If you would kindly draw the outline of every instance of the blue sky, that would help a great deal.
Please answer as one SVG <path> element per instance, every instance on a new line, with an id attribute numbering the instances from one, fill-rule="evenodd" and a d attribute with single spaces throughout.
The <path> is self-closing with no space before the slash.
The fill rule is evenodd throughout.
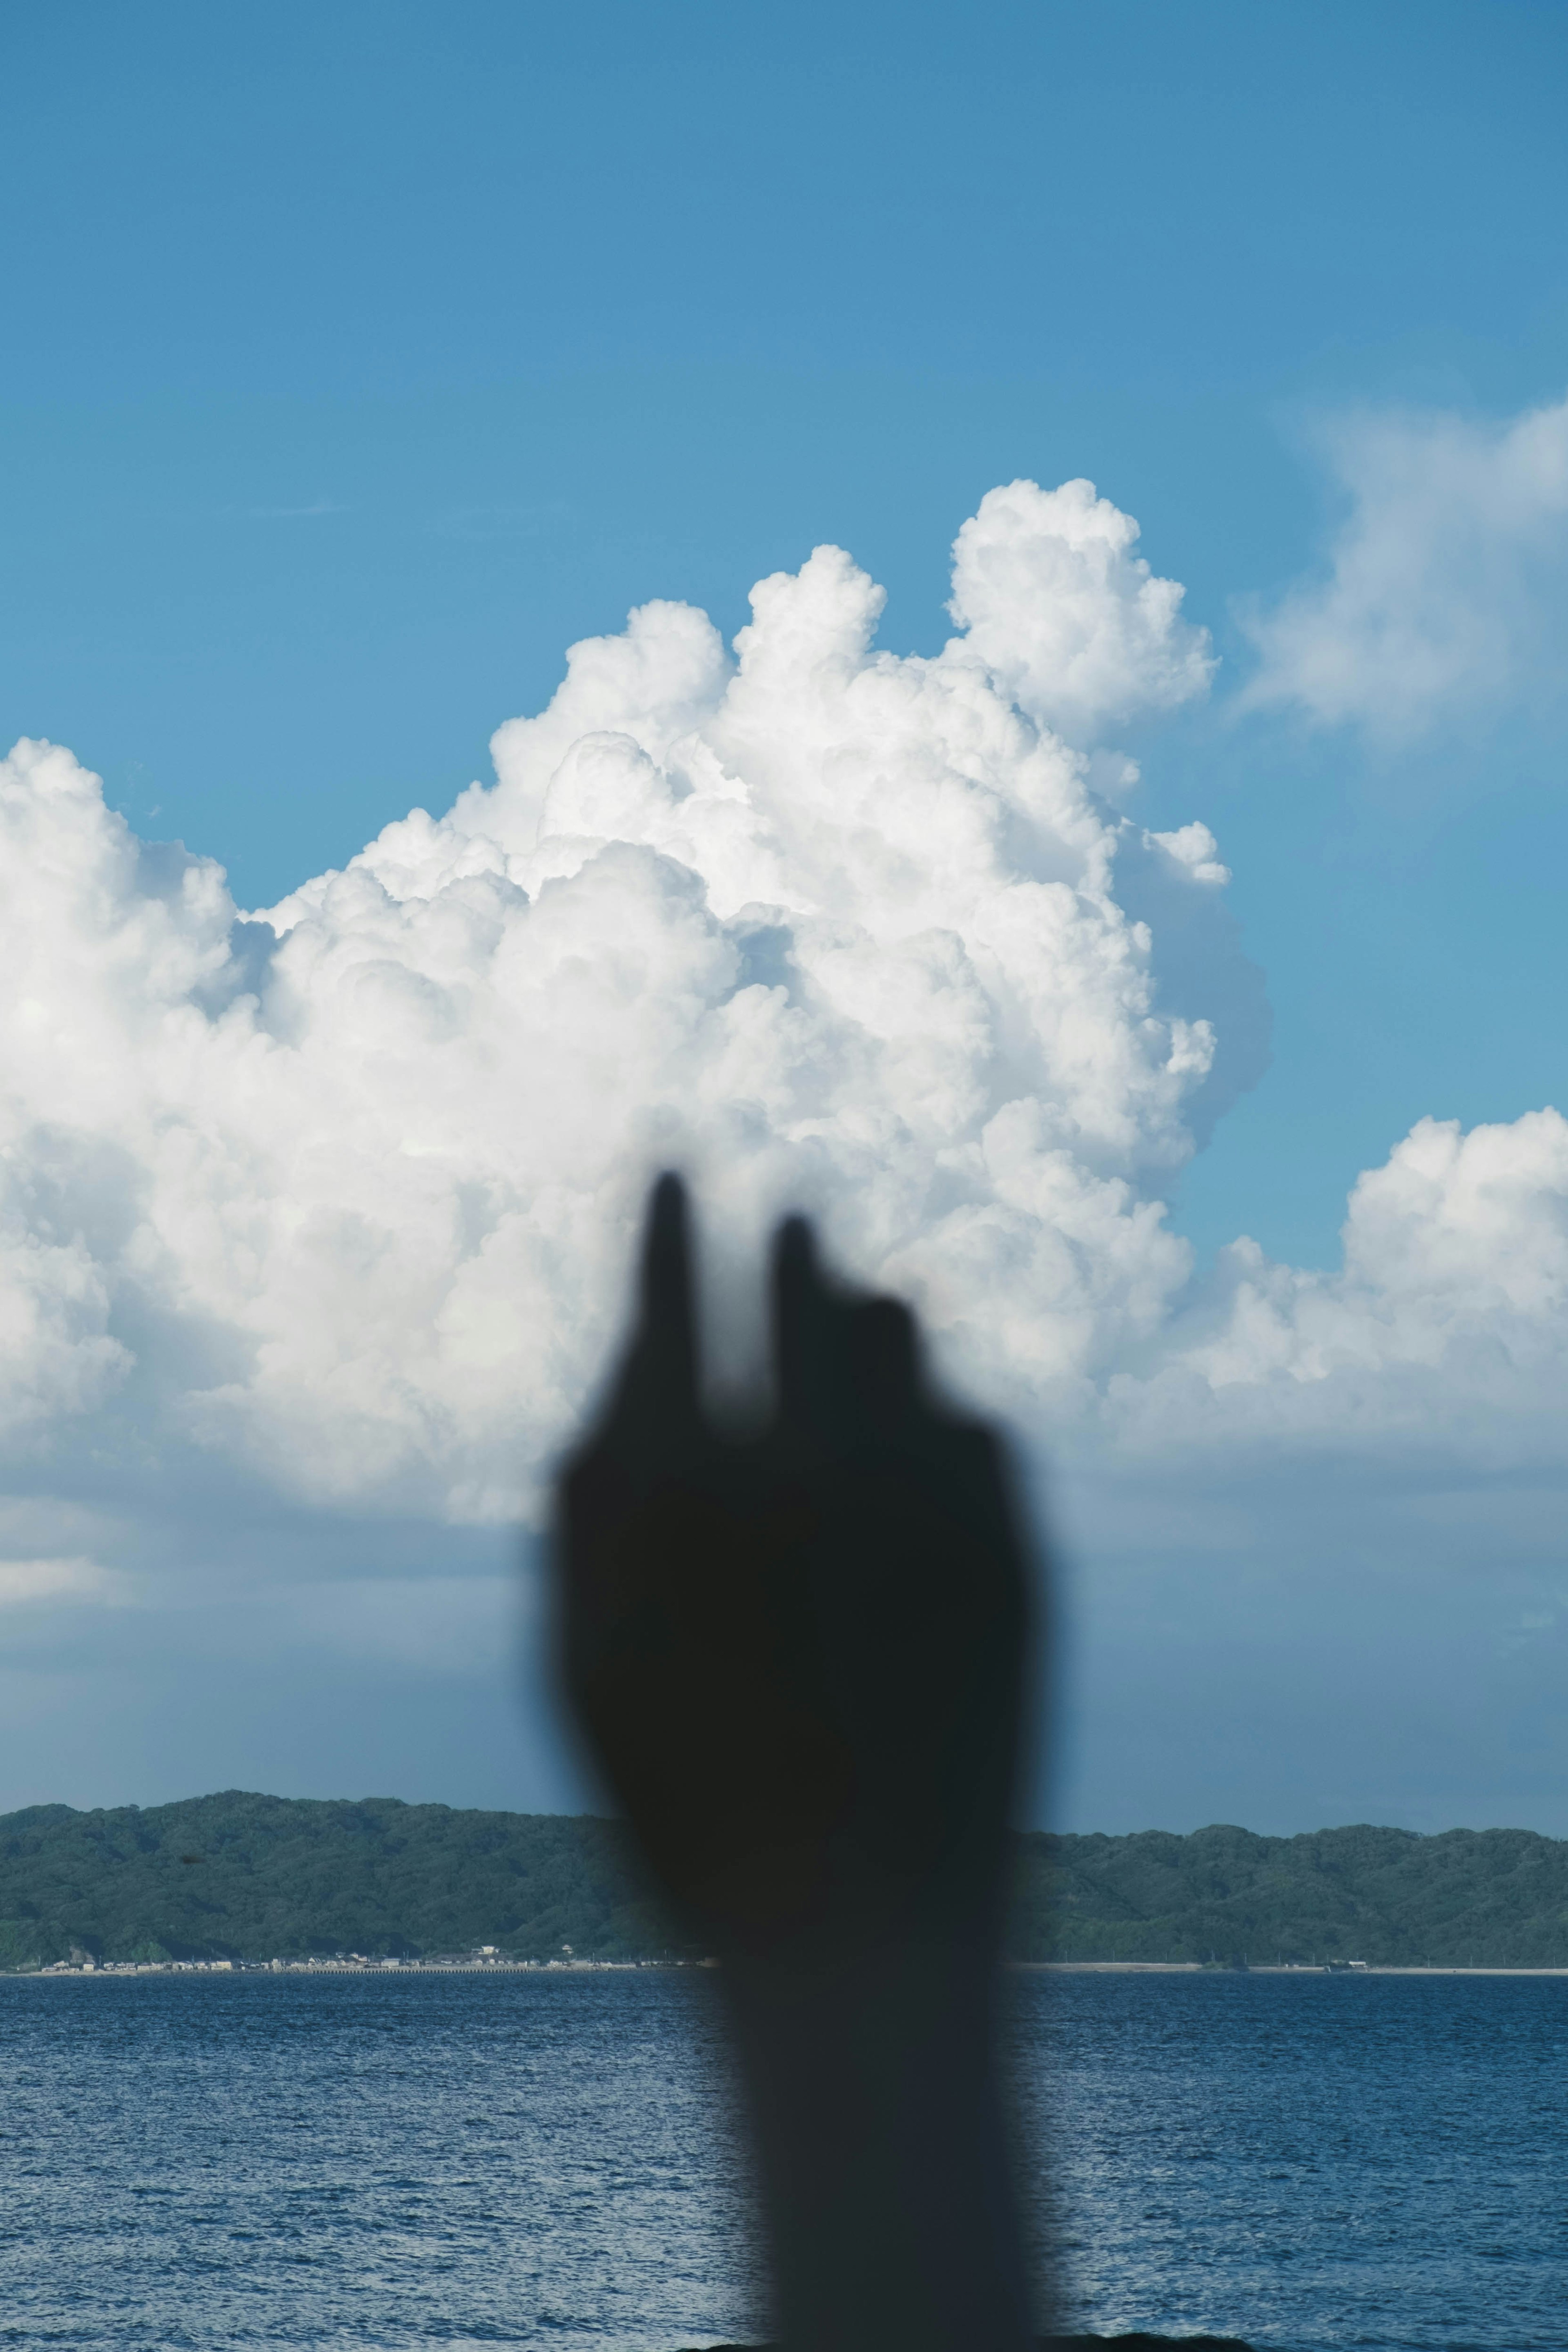
<path id="1" fill-rule="evenodd" d="M 419 804 L 438 816 L 489 764 L 491 730 L 549 702 L 571 643 L 614 633 L 649 597 L 700 605 L 732 637 L 752 583 L 835 542 L 888 589 L 878 643 L 899 654 L 940 652 L 952 539 L 994 485 L 1087 478 L 1142 527 L 1142 551 L 1221 657 L 1210 694 L 1130 717 L 1114 739 L 1142 768 L 1126 812 L 1152 832 L 1207 824 L 1233 876 L 1226 898 L 1272 1006 L 1272 1061 L 1161 1194 L 1203 1265 L 1239 1233 L 1294 1268 L 1335 1268 L 1348 1191 L 1423 1118 L 1506 1124 L 1563 1098 L 1563 709 L 1549 653 L 1564 612 L 1562 516 L 1498 521 L 1498 437 L 1568 393 L 1568 24 L 1556 5 L 798 7 L 388 5 L 120 8 L 64 4 L 12 18 L 4 38 L 19 155 L 5 234 L 14 358 L 4 381 L 4 732 L 68 745 L 138 833 L 220 861 L 240 908 L 270 906 Z M 1406 1604 L 1286 1580 L 1230 1665 L 1234 1602 L 1169 1535 L 1113 1536 L 1103 1475 L 1065 1465 L 1086 1756 L 1071 1802 L 1094 1827 L 1230 1816 L 1261 1827 L 1499 1806 L 1568 1831 L 1549 1764 L 1508 1765 L 1515 1673 L 1477 1713 L 1457 1778 L 1405 1669 Z M 363 1663 L 318 1771 L 289 1731 L 328 1654 L 291 1618 L 269 1665 L 192 1668 L 258 1727 L 248 1748 L 195 1725 L 175 1737 L 149 1659 L 170 1652 L 153 1605 L 115 1617 L 100 1657 L 77 1616 L 28 1631 L 33 1724 L 137 1643 L 88 1767 L 7 1766 L 9 1797 L 173 1795 L 228 1778 L 308 1786 L 366 1756 L 400 1794 L 540 1801 L 555 1788 L 542 1730 L 520 1761 L 499 1665 L 412 1701 L 386 1661 Z M 1425 597 L 1428 637 L 1462 651 L 1426 698 L 1304 701 L 1266 620 L 1346 576 L 1355 533 L 1407 463 L 1431 511 L 1452 512 L 1432 418 L 1474 510 L 1377 609 Z M 79 1424 L 17 1464 L 16 1492 L 74 1501 L 104 1480 L 100 1567 L 209 1554 L 224 1513 L 305 1512 L 292 1538 L 358 1575 L 391 1540 L 363 1503 L 210 1502 L 211 1471 L 158 1441 L 158 1503 Z M 1343 1631 L 1311 1681 L 1290 1757 L 1306 1758 L 1336 1691 L 1399 1685 L 1398 1730 L 1329 1788 L 1297 1760 L 1256 1772 L 1289 1653 L 1325 1609 Z M 1183 1674 L 1253 1692 L 1185 1783 L 1121 1729 L 1126 1693 L 1161 1681 L 1179 1654 Z M 1487 1630 L 1486 1531 L 1410 1608 L 1448 1630 L 1426 1685 L 1458 1690 Z M 419 1539 L 494 1579 L 505 1537 L 471 1527 Z M 1465 628 L 1503 610 L 1504 652 L 1466 685 Z M 1155 1638 L 1148 1596 L 1192 1579 L 1186 1631 Z M 1359 625 L 1350 592 L 1325 610 L 1342 644 Z M 1299 1512 L 1288 1480 L 1257 1524 Z M 1379 546 L 1415 541 L 1397 506 Z"/>

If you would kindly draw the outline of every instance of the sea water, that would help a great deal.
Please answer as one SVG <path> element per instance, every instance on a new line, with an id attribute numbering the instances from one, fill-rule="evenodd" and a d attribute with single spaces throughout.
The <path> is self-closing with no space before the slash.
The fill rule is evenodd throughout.
<path id="1" fill-rule="evenodd" d="M 0 1979 L 0 2344 L 101 2352 L 219 2352 L 220 2347 L 558 2347 L 560 2352 L 661 2352 L 765 2331 L 765 2291 L 711 1981 L 692 1970 L 536 1974 Z M 1271 2351 L 1562 2352 L 1568 2340 L 1568 1979 L 1021 1975 L 1012 1978 L 1012 2071 L 1035 2145 L 1055 2149 L 1052 2191 L 1037 2160 L 1025 2183 L 1032 2236 L 1059 2239 L 1068 2323 L 1085 2329 L 1233 2333 Z"/>
<path id="2" fill-rule="evenodd" d="M 1018 2000 L 1018 2081 L 1040 2145 L 1055 2147 L 1068 2318 L 1083 2330 L 1231 2334 L 1274 2352 L 1568 2352 L 1568 1978 L 1300 1973 L 1037 1977 Z"/>

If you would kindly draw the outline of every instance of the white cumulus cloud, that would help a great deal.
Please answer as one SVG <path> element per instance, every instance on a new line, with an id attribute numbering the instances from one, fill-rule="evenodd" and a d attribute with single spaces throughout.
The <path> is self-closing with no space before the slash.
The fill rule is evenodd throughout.
<path id="1" fill-rule="evenodd" d="M 1240 698 L 1242 706 L 1293 706 L 1324 726 L 1353 724 L 1389 742 L 1415 738 L 1458 712 L 1560 687 L 1563 620 L 1568 612 L 1568 401 L 1493 425 L 1444 413 L 1363 415 L 1325 427 L 1321 444 L 1349 509 L 1330 547 L 1325 573 L 1292 586 L 1272 608 L 1255 611 L 1246 622 L 1259 656 L 1259 667 Z"/>
<path id="2" fill-rule="evenodd" d="M 1359 1177 L 1348 1204 L 1342 1267 L 1330 1275 L 1278 1265 L 1246 1238 L 1225 1250 L 1212 1286 L 1173 1321 L 1158 1369 L 1147 1378 L 1112 1377 L 1110 1418 L 1137 1447 L 1228 1448 L 1236 1460 L 1256 1444 L 1378 1458 L 1389 1478 L 1429 1486 L 1468 1470 L 1568 1470 L 1568 1119 L 1550 1108 L 1464 1131 L 1458 1121 L 1420 1120 L 1382 1166 Z"/>
<path id="3" fill-rule="evenodd" d="M 878 650 L 881 591 L 836 547 L 760 583 L 733 647 L 689 606 L 645 604 L 621 634 L 576 645 L 549 709 L 497 731 L 494 783 L 392 824 L 353 860 L 259 915 L 239 915 L 213 862 L 138 841 L 68 751 L 29 741 L 0 767 L 0 1437 L 15 1464 L 208 1462 L 296 1501 L 495 1523 L 526 1507 L 607 1358 L 647 1179 L 664 1164 L 690 1169 L 720 1246 L 754 1240 L 785 1205 L 816 1210 L 845 1265 L 921 1302 L 949 1370 L 1039 1438 L 1198 1459 L 1217 1445 L 1365 1445 L 1371 1433 L 1436 1428 L 1479 1459 L 1521 1428 L 1523 1393 L 1560 1396 L 1568 1129 L 1551 1110 L 1468 1136 L 1426 1122 L 1355 1190 L 1340 1276 L 1300 1274 L 1239 1242 L 1202 1296 L 1163 1206 L 1173 1179 L 1266 1052 L 1265 1010 L 1223 904 L 1227 872 L 1202 821 L 1147 834 L 1095 793 L 1093 755 L 1119 719 L 1202 690 L 1210 656 L 1133 549 L 1136 527 L 1084 484 L 994 491 L 958 538 L 953 609 L 964 629 L 931 659 Z"/>
<path id="4" fill-rule="evenodd" d="M 899 658 L 872 645 L 882 593 L 837 548 L 761 583 L 733 649 L 690 607 L 645 604 L 619 635 L 577 645 L 550 709 L 498 730 L 495 784 L 393 824 L 352 863 L 241 921 L 212 862 L 139 843 L 67 751 L 25 742 L 0 772 L 7 1218 L 0 1237 L 12 1423 L 37 1447 L 100 1409 L 123 1445 L 192 1444 L 305 1496 L 497 1518 L 515 1509 L 579 1411 L 618 1319 L 630 1239 L 650 1171 L 671 1161 L 694 1170 L 721 1231 L 751 1234 L 792 1201 L 818 1208 L 847 1263 L 919 1296 L 964 1371 L 1011 1395 L 1081 1386 L 1157 1331 L 1189 1260 L 1165 1224 L 1160 1186 L 1191 1152 L 1201 1102 L 1253 1074 L 1256 1037 L 1226 1058 L 1215 1022 L 1230 967 L 1248 984 L 1216 895 L 1226 877 L 1205 827 L 1147 836 L 1098 800 L 1087 755 L 1100 720 L 1200 690 L 1208 673 L 1201 635 L 1178 621 L 1179 591 L 1131 554 L 1136 526 L 1080 483 L 1049 494 L 1019 483 L 988 499 L 958 546 L 954 609 L 972 625 L 935 659 Z"/>

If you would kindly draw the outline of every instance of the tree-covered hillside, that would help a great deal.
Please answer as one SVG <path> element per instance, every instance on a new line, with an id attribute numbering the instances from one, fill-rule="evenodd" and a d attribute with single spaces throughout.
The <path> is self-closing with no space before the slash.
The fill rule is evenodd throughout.
<path id="1" fill-rule="evenodd" d="M 1358 1958 L 1382 1965 L 1568 1967 L 1568 1843 L 1521 1831 L 1452 1831 L 1432 1835 L 1362 1825 L 1276 1839 L 1217 1825 L 1184 1836 L 1152 1832 L 1120 1837 L 1027 1835 L 1021 1842 L 1013 1942 L 1016 1956 L 1036 1958 L 1201 1960 L 1240 1956 L 1258 1963 Z"/>
<path id="2" fill-rule="evenodd" d="M 57 1804 L 0 1815 L 0 1968 L 14 1969 L 68 1956 L 73 1947 L 106 1958 L 307 1957 L 350 1950 L 374 1956 L 462 1952 L 489 1943 L 519 1957 L 559 1958 L 563 1945 L 602 1958 L 649 1957 L 681 1948 L 640 1895 L 620 1826 L 605 1820 L 464 1811 L 385 1800 L 317 1802 L 231 1791 L 161 1807 L 79 1811 Z"/>
<path id="3" fill-rule="evenodd" d="M 160 1807 L 87 1811 L 46 1805 L 0 1817 L 0 1969 L 29 1969 L 79 1950 L 105 1958 L 304 1957 L 352 1950 L 373 1956 L 458 1953 L 489 1943 L 516 1957 L 654 1958 L 688 1951 L 639 1885 L 621 1827 L 601 1819 L 471 1811 L 386 1800 L 316 1802 L 231 1792 Z M 1277 1839 L 1217 1826 L 1184 1837 L 1154 1832 L 1122 1837 L 1028 1834 L 1019 1840 L 1010 1949 L 1026 1959 L 1363 1959 L 1375 1964 L 1568 1966 L 1568 1843 L 1518 1831 L 1450 1832 L 1434 1837 L 1364 1826 Z"/>

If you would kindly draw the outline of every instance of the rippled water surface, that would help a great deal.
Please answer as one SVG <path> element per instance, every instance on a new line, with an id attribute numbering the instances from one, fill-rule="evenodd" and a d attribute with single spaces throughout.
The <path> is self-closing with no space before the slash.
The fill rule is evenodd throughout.
<path id="1" fill-rule="evenodd" d="M 516 2344 L 647 2352 L 761 2334 L 765 2317 L 709 1980 L 686 1971 L 625 1974 L 0 1980 L 0 2344 L 133 2352 L 332 2347 L 346 2352 Z M 1568 1979 L 1030 1976 L 1016 1978 L 1017 2075 L 1026 2110 L 1053 2116 L 1071 2319 L 1080 2327 L 1237 2333 L 1271 2351 L 1562 2352 L 1568 2344 Z M 1037 2232 L 1047 2227 L 1038 2181 L 1029 2198 Z"/>
<path id="2" fill-rule="evenodd" d="M 689 1972 L 645 1971 L 559 1975 L 0 1980 L 5 2137 L 0 2144 L 0 2342 L 120 2352 L 228 2347 L 436 2347 L 519 2344 L 671 2348 L 751 2326 L 757 2301 L 709 1983 Z"/>
<path id="3" fill-rule="evenodd" d="M 1281 2352 L 1564 2352 L 1568 2345 L 1568 1979 L 1348 1977 L 1306 1974 L 1036 1978 L 1019 2004 L 1023 2084 L 1032 2109 L 1055 2115 L 1073 2324 L 1087 2329 L 1227 2333 Z"/>

